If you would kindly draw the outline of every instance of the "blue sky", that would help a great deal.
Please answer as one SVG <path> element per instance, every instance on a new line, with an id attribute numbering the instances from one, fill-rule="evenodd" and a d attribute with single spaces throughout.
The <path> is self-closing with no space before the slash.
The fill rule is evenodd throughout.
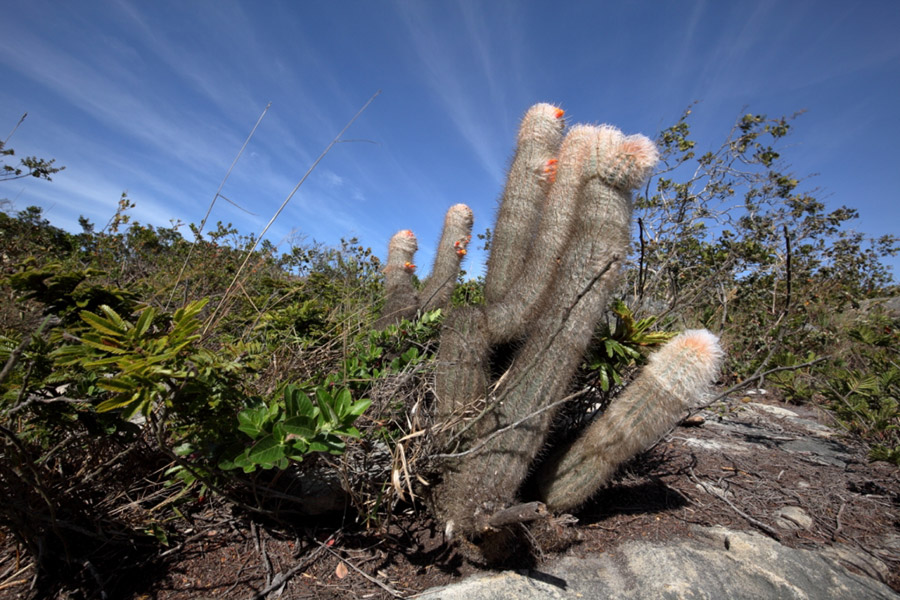
<path id="1" fill-rule="evenodd" d="M 420 237 L 419 265 L 428 265 L 446 207 L 461 201 L 475 211 L 477 232 L 491 225 L 520 116 L 539 100 L 561 104 L 571 121 L 612 123 L 627 133 L 657 134 L 697 100 L 691 123 L 701 151 L 717 147 L 735 119 L 746 111 L 778 116 L 808 109 L 796 124 L 786 156 L 797 174 L 817 174 L 810 182 L 831 209 L 845 204 L 861 211 L 854 228 L 874 236 L 900 232 L 900 164 L 896 142 L 900 137 L 900 1 L 595 1 L 591 2 L 461 1 L 176 1 L 57 2 L 5 0 L 0 25 L 0 132 L 4 137 L 26 111 L 29 116 L 8 144 L 20 155 L 54 157 L 67 168 L 50 182 L 26 180 L 2 184 L 0 198 L 12 199 L 17 209 L 38 204 L 53 223 L 77 232 L 79 214 L 103 227 L 124 190 L 136 203 L 135 220 L 168 227 L 171 219 L 199 223 L 234 157 L 267 103 L 272 106 L 221 193 L 253 215 L 219 199 L 209 221 L 233 222 L 244 233 L 259 233 L 325 145 L 376 90 L 383 91 L 344 137 L 358 142 L 338 144 L 310 177 L 270 231 L 269 238 L 285 247 L 292 234 L 332 244 L 352 235 L 383 257 L 391 233 L 409 227 Z M 484 257 L 475 250 L 471 262 L 476 272 Z"/>

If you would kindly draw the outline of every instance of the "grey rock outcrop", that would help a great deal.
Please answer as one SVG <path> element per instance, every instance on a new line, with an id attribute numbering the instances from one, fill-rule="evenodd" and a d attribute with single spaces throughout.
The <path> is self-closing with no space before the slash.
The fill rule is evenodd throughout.
<path id="1" fill-rule="evenodd" d="M 601 555 L 583 558 L 570 556 L 536 570 L 480 575 L 450 586 L 430 590 L 418 596 L 422 600 L 580 599 L 585 600 L 616 599 L 749 599 L 900 599 L 887 585 L 867 577 L 851 573 L 838 562 L 848 562 L 838 555 L 854 552 L 846 548 L 824 552 L 789 548 L 763 535 L 751 532 L 738 532 L 719 527 L 706 528 L 696 527 L 692 537 L 656 543 L 630 542 Z"/>

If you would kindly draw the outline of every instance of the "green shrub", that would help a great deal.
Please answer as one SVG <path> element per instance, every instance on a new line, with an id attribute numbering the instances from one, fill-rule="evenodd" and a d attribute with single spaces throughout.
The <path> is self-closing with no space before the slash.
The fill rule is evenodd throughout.
<path id="1" fill-rule="evenodd" d="M 345 448 L 344 437 L 360 438 L 360 432 L 352 424 L 370 406 L 371 401 L 366 399 L 354 401 L 346 388 L 332 392 L 323 387 L 315 388 L 315 403 L 297 386 L 289 385 L 284 388 L 283 403 L 264 403 L 242 410 L 238 416 L 239 424 L 238 429 L 249 437 L 253 443 L 232 456 L 221 461 L 218 466 L 224 470 L 240 468 L 247 474 L 257 469 L 286 468 L 290 461 L 302 461 L 305 456 L 313 452 L 327 452 L 333 454 L 341 454 Z"/>

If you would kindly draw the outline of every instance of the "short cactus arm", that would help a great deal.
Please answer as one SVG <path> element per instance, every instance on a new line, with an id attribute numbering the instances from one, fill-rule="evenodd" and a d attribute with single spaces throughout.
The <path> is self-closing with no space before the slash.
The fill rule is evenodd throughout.
<path id="1" fill-rule="evenodd" d="M 401 230 L 392 237 L 389 243 L 387 264 L 385 268 L 385 306 L 375 327 L 382 328 L 405 319 L 411 319 L 418 313 L 448 306 L 459 274 L 460 264 L 466 254 L 473 223 L 473 214 L 470 208 L 463 204 L 457 204 L 448 209 L 432 273 L 420 295 L 413 284 L 412 275 L 415 270 L 414 255 L 418 247 L 415 235 L 410 230 Z"/>
<path id="2" fill-rule="evenodd" d="M 707 330 L 692 330 L 675 337 L 653 355 L 639 376 L 587 430 L 569 447 L 551 458 L 538 475 L 541 496 L 551 511 L 567 511 L 576 508 L 587 500 L 612 477 L 619 466 L 653 444 L 670 429 L 691 405 L 695 404 L 701 395 L 714 380 L 721 368 L 723 353 L 717 338 Z"/>
<path id="3" fill-rule="evenodd" d="M 467 252 L 467 247 L 470 240 L 474 217 L 470 208 L 464 204 L 456 204 L 449 209 L 446 215 L 441 239 L 436 253 L 435 262 L 430 276 L 421 295 L 422 310 L 427 311 L 445 307 L 449 304 L 460 270 L 460 265 Z"/>
<path id="4" fill-rule="evenodd" d="M 389 243 L 387 264 L 384 270 L 385 278 L 385 304 L 381 317 L 375 325 L 380 329 L 406 318 L 411 318 L 417 312 L 419 302 L 416 290 L 412 281 L 412 275 L 416 268 L 413 262 L 415 253 L 418 247 L 416 238 L 411 230 L 401 230 L 392 237 Z"/>

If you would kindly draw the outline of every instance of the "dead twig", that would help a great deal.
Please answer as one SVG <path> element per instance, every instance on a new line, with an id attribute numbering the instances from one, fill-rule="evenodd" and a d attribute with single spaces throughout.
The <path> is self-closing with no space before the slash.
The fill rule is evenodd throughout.
<path id="1" fill-rule="evenodd" d="M 838 540 L 838 536 L 841 532 L 843 528 L 842 520 L 842 516 L 847 506 L 847 502 L 844 501 L 836 516 L 836 528 L 833 532 L 831 536 L 831 541 L 834 542 Z"/>
<path id="2" fill-rule="evenodd" d="M 221 197 L 221 192 L 225 184 L 234 168 L 264 117 L 271 106 L 271 101 L 264 109 L 226 173 L 217 190 L 210 204 L 206 213 L 197 230 L 198 237 L 202 233 L 209 216 L 217 199 Z M 186 268 L 190 262 L 193 252 L 197 244 L 191 244 L 188 253 L 172 287 L 172 291 L 170 296 L 166 303 L 166 309 L 173 299 Z M 235 204 L 226 198 L 225 198 L 229 203 Z"/>
<path id="3" fill-rule="evenodd" d="M 812 366 L 830 359 L 830 356 L 825 356 L 797 365 L 776 367 L 762 372 L 758 371 L 743 381 L 729 388 L 706 402 L 691 409 L 690 414 L 694 414 L 725 398 L 732 393 L 738 390 L 742 389 L 759 380 L 769 375 L 777 372 L 798 370 Z"/>
<path id="4" fill-rule="evenodd" d="M 689 468 L 690 476 L 692 480 L 706 491 L 724 502 L 738 514 L 750 523 L 777 541 L 780 541 L 780 535 L 775 529 L 752 517 L 740 509 L 726 497 L 726 495 L 720 491 L 713 485 L 703 483 L 693 474 L 693 469 Z"/>
<path id="5" fill-rule="evenodd" d="M 319 543 L 320 547 L 333 555 L 355 571 L 371 582 L 380 587 L 396 598 L 403 598 L 403 594 L 399 592 L 389 585 L 366 573 L 347 560 L 341 557 L 339 554 L 323 543 Z"/>
<path id="6" fill-rule="evenodd" d="M 248 554 L 235 576 L 235 579 L 232 585 L 222 593 L 222 597 L 228 597 L 231 591 L 232 591 L 241 583 L 240 578 L 251 559 L 253 556 Z"/>
<path id="7" fill-rule="evenodd" d="M 320 547 L 314 550 L 302 561 L 287 571 L 283 574 L 276 575 L 271 583 L 264 589 L 251 596 L 251 600 L 262 600 L 271 592 L 279 588 L 286 583 L 297 573 L 309 567 L 327 548 L 327 544 L 335 539 L 338 532 L 336 532 L 323 543 L 318 544 Z"/>
<path id="8" fill-rule="evenodd" d="M 487 525 L 492 528 L 498 528 L 507 525 L 519 523 L 524 523 L 549 517 L 550 515 L 545 505 L 537 501 L 516 505 L 502 510 L 495 513 L 487 520 Z"/>

